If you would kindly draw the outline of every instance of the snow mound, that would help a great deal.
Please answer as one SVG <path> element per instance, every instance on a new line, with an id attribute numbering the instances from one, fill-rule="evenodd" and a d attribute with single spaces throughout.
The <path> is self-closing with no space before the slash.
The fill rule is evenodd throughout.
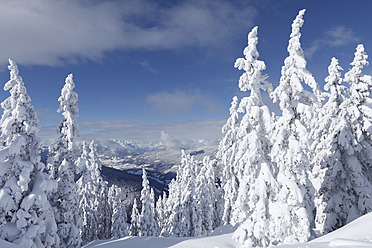
<path id="1" fill-rule="evenodd" d="M 329 242 L 334 245 L 339 244 L 342 239 L 345 244 L 350 242 L 354 240 L 355 241 L 359 241 L 368 242 L 370 247 L 372 247 L 372 230 L 371 226 L 372 220 L 372 213 L 369 213 L 353 221 L 347 225 L 339 229 L 328 234 L 318 238 L 308 243 Z M 356 247 L 360 247 L 353 245 L 349 246 Z"/>

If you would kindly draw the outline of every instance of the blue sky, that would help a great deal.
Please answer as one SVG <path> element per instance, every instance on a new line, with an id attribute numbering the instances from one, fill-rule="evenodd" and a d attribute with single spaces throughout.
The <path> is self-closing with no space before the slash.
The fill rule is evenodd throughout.
<path id="1" fill-rule="evenodd" d="M 83 134 L 99 133 L 103 135 L 117 132 L 120 137 L 131 136 L 149 127 L 156 127 L 153 136 L 163 128 L 178 124 L 179 128 L 174 134 L 181 132 L 186 122 L 198 130 L 189 131 L 199 133 L 213 132 L 220 136 L 220 126 L 227 117 L 231 98 L 235 95 L 241 97 L 247 94 L 238 92 L 237 83 L 241 72 L 233 67 L 235 59 L 242 56 L 242 52 L 247 44 L 247 35 L 253 26 L 258 26 L 260 59 L 265 61 L 269 80 L 275 87 L 279 82 L 281 66 L 287 54 L 286 49 L 292 22 L 300 9 L 307 8 L 301 41 L 308 63 L 308 68 L 322 87 L 330 59 L 334 56 L 338 58 L 342 67 L 347 71 L 357 44 L 364 43 L 367 53 L 372 53 L 371 22 L 372 2 L 365 0 L 350 1 L 342 0 L 308 1 L 302 0 L 258 0 L 236 1 L 208 0 L 194 1 L 138 0 L 134 1 L 96 0 L 68 0 L 64 1 L 50 0 L 15 0 L 2 2 L 0 6 L 0 81 L 4 83 L 8 80 L 7 59 L 11 58 L 17 62 L 33 104 L 38 113 L 44 132 L 51 132 L 62 118 L 57 112 L 60 91 L 68 74 L 73 73 L 79 100 L 80 115 L 78 119 Z M 0 92 L 0 101 L 8 97 L 8 92 Z M 212 128 L 207 128 L 212 119 L 216 121 Z M 200 128 L 194 123 L 203 123 L 204 129 Z M 372 73 L 371 69 L 367 67 L 365 73 Z M 125 127 L 133 131 L 122 132 Z M 130 124 L 134 131 L 123 123 Z"/>

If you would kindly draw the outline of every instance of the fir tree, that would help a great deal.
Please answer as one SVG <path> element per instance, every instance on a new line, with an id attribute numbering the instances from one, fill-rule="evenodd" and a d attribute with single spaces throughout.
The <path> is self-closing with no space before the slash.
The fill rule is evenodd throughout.
<path id="1" fill-rule="evenodd" d="M 309 174 L 311 170 L 309 158 L 309 136 L 306 123 L 311 117 L 311 106 L 318 104 L 321 93 L 314 79 L 311 74 L 306 68 L 306 61 L 304 57 L 300 42 L 300 29 L 303 24 L 303 16 L 306 10 L 301 10 L 292 24 L 292 31 L 289 42 L 288 49 L 289 56 L 285 60 L 282 68 L 280 82 L 278 86 L 273 93 L 274 101 L 279 101 L 279 105 L 282 111 L 282 115 L 276 122 L 272 131 L 271 136 L 273 143 L 271 155 L 278 168 L 277 180 L 280 186 L 279 192 L 275 200 L 277 203 L 287 204 L 287 207 L 277 208 L 273 216 L 277 221 L 277 227 L 272 233 L 273 236 L 278 237 L 278 241 L 287 243 L 300 242 L 306 242 L 310 237 L 313 224 L 313 198 L 314 190 L 312 184 L 309 179 Z M 303 82 L 312 88 L 314 93 L 305 90 L 301 83 Z"/>
<path id="2" fill-rule="evenodd" d="M 101 172 L 101 166 L 102 168 L 101 162 L 97 154 L 97 149 L 94 140 L 90 144 L 89 148 L 90 150 L 89 157 L 90 169 L 92 174 L 91 175 L 95 190 L 95 210 L 97 214 L 98 225 L 97 234 L 98 239 L 107 239 L 111 238 L 111 227 L 112 209 L 110 204 L 108 200 L 108 189 L 107 182 L 102 179 Z"/>
<path id="3" fill-rule="evenodd" d="M 180 224 L 178 232 L 178 236 L 188 237 L 189 236 L 198 236 L 202 234 L 201 212 L 199 206 L 197 202 L 196 191 L 196 179 L 195 172 L 196 166 L 193 159 L 190 155 L 186 155 L 184 150 L 182 150 L 182 156 L 181 165 L 182 171 L 180 183 L 180 210 L 179 216 L 180 220 Z"/>
<path id="4" fill-rule="evenodd" d="M 145 169 L 143 169 L 141 198 L 140 198 L 142 206 L 141 213 L 139 217 L 139 231 L 138 236 L 156 236 L 157 234 L 157 229 L 155 219 L 155 210 L 154 193 L 152 189 L 150 189 L 150 187 L 149 182 L 147 178 L 147 174 Z"/>
<path id="5" fill-rule="evenodd" d="M 126 222 L 127 220 L 127 215 L 126 210 L 121 198 L 120 194 L 120 190 L 116 185 L 112 185 L 110 189 L 113 199 L 112 207 L 113 211 L 112 218 L 112 230 L 111 230 L 113 238 L 116 239 L 122 238 L 126 236 L 128 236 L 128 226 Z"/>
<path id="6" fill-rule="evenodd" d="M 230 117 L 227 121 L 225 125 L 223 126 L 222 131 L 225 135 L 221 141 L 219 145 L 217 156 L 220 164 L 220 171 L 222 171 L 221 180 L 223 192 L 224 206 L 223 208 L 222 219 L 225 224 L 229 224 L 231 220 L 231 214 L 233 205 L 236 200 L 237 195 L 238 183 L 235 166 L 235 155 L 237 148 L 237 135 L 239 124 L 239 116 L 237 111 L 238 107 L 238 99 L 235 95 L 231 103 L 230 112 Z"/>
<path id="7" fill-rule="evenodd" d="M 111 238 L 111 230 L 112 208 L 108 198 L 108 190 L 107 183 L 102 178 L 100 170 L 101 170 L 101 164 L 98 158 L 94 141 L 92 141 L 89 146 L 89 150 L 84 142 L 83 147 L 83 152 L 81 156 L 77 161 L 77 167 L 82 168 L 82 176 L 78 181 L 80 200 L 79 205 L 80 213 L 83 219 L 84 224 L 80 231 L 80 234 L 83 239 L 84 243 L 86 243 L 96 239 L 107 239 Z"/>
<path id="8" fill-rule="evenodd" d="M 328 91 L 328 100 L 321 108 L 315 109 L 317 110 L 313 119 L 311 123 L 311 136 L 313 139 L 311 146 L 311 150 L 313 150 L 315 155 L 318 154 L 317 147 L 320 142 L 326 137 L 329 132 L 330 125 L 334 118 L 339 114 L 340 110 L 340 106 L 344 101 L 346 92 L 345 87 L 341 84 L 343 80 L 341 76 L 340 70 L 342 70 L 336 58 L 332 58 L 330 66 L 328 68 L 329 75 L 325 79 L 326 83 L 324 86 L 324 90 Z"/>
<path id="9" fill-rule="evenodd" d="M 231 222 L 234 224 L 240 224 L 237 230 L 234 234 L 234 238 L 242 245 L 249 247 L 261 246 L 265 246 L 278 243 L 278 237 L 271 235 L 272 230 L 276 228 L 276 224 L 271 216 L 273 203 L 277 193 L 278 183 L 275 179 L 276 169 L 269 156 L 271 145 L 269 138 L 269 133 L 271 129 L 271 122 L 270 113 L 268 107 L 262 102 L 260 90 L 266 90 L 271 92 L 272 88 L 270 83 L 265 80 L 267 76 L 262 75 L 262 71 L 266 69 L 265 62 L 258 60 L 259 54 L 256 47 L 258 42 L 257 33 L 257 27 L 254 27 L 248 36 L 248 45 L 244 51 L 245 58 L 240 58 L 236 60 L 235 67 L 245 71 L 239 81 L 239 86 L 241 91 L 245 91 L 250 90 L 250 96 L 242 99 L 238 110 L 244 114 L 238 132 L 238 143 L 235 160 L 236 162 L 236 174 L 239 184 L 236 200 L 233 204 L 232 218 Z"/>
<path id="10" fill-rule="evenodd" d="M 350 84 L 349 94 L 350 98 L 345 100 L 340 106 L 339 120 L 331 130 L 334 130 L 333 137 L 337 142 L 336 144 L 340 147 L 340 154 L 334 153 L 334 156 L 338 155 L 341 159 L 335 158 L 335 164 L 339 160 L 343 163 L 336 166 L 328 173 L 340 173 L 342 178 L 343 173 L 336 171 L 344 170 L 346 178 L 337 183 L 343 188 L 336 188 L 340 195 L 343 195 L 342 200 L 336 196 L 335 197 L 337 203 L 335 212 L 339 213 L 336 219 L 331 220 L 336 227 L 344 225 L 364 214 L 371 212 L 372 208 L 372 188 L 371 183 L 368 179 L 370 170 L 372 149 L 370 135 L 371 126 L 370 117 L 372 112 L 369 106 L 372 101 L 370 97 L 372 82 L 372 77 L 368 75 L 363 74 L 362 70 L 364 66 L 368 65 L 367 55 L 364 51 L 363 45 L 358 45 L 355 54 L 350 71 L 345 74 L 345 81 Z M 329 184 L 327 181 L 322 183 L 324 190 L 328 190 Z M 332 201 L 328 208 L 326 211 L 332 211 Z M 324 229 L 325 233 L 331 229 Z"/>
<path id="11" fill-rule="evenodd" d="M 164 203 L 165 209 L 164 214 L 166 218 L 160 235 L 165 237 L 170 236 L 181 236 L 181 231 L 183 223 L 181 221 L 181 194 L 182 172 L 184 163 L 181 163 L 177 171 L 176 178 L 172 179 L 168 186 L 168 198 L 164 198 L 166 203 Z M 182 162 L 186 158 L 186 154 L 182 151 Z"/>
<path id="12" fill-rule="evenodd" d="M 196 189 L 196 165 L 191 156 L 186 154 L 182 149 L 181 164 L 177 172 L 176 178 L 172 180 L 169 186 L 169 195 L 166 199 L 164 214 L 166 216 L 166 220 L 160 234 L 162 236 L 176 236 L 180 237 L 197 236 L 202 234 L 202 220 L 201 211 L 199 207 Z"/>
<path id="13" fill-rule="evenodd" d="M 181 223 L 180 220 L 180 206 L 181 208 L 180 199 L 180 174 L 178 171 L 176 178 L 172 180 L 168 186 L 168 191 L 169 193 L 168 198 L 162 198 L 165 202 L 163 203 L 164 207 L 164 213 L 165 217 L 160 235 L 165 237 L 170 236 L 178 236 Z"/>
<path id="14" fill-rule="evenodd" d="M 315 188 L 315 198 L 314 200 L 316 212 L 315 219 L 315 231 L 319 234 L 327 233 L 343 225 L 341 215 L 345 215 L 340 208 L 343 199 L 348 198 L 341 181 L 346 179 L 345 165 L 342 159 L 344 151 L 342 147 L 338 141 L 340 134 L 347 130 L 347 126 L 342 126 L 348 123 L 345 115 L 341 115 L 341 111 L 340 107 L 345 98 L 345 88 L 341 85 L 342 81 L 340 70 L 342 70 L 336 58 L 332 58 L 331 64 L 328 68 L 329 75 L 325 79 L 326 83 L 325 90 L 329 91 L 328 100 L 323 107 L 319 109 L 317 116 L 314 120 L 312 128 L 312 136 L 314 140 L 312 144 L 312 150 L 314 150 L 312 181 Z"/>
<path id="15" fill-rule="evenodd" d="M 51 173 L 53 179 L 57 180 L 58 185 L 57 190 L 50 195 L 51 204 L 55 210 L 55 215 L 58 228 L 58 234 L 60 238 L 60 247 L 80 246 L 81 240 L 79 233 L 82 224 L 82 220 L 79 214 L 78 207 L 77 187 L 75 181 L 75 175 L 79 172 L 75 164 L 76 159 L 74 155 L 74 140 L 78 135 L 78 129 L 75 117 L 78 116 L 78 108 L 77 104 L 78 96 L 73 90 L 75 86 L 72 73 L 66 78 L 64 87 L 61 91 L 61 95 L 58 100 L 60 102 L 60 106 L 57 112 L 62 112 L 63 119 L 59 126 L 58 131 L 59 136 L 57 142 L 49 147 L 48 162 L 48 167 Z"/>
<path id="16" fill-rule="evenodd" d="M 196 193 L 198 200 L 198 204 L 201 212 L 202 222 L 201 231 L 201 235 L 207 235 L 211 233 L 220 223 L 217 206 L 217 189 L 215 183 L 215 174 L 213 168 L 213 160 L 212 162 L 208 156 L 203 159 L 203 165 L 200 171 L 197 176 L 197 184 Z"/>
<path id="17" fill-rule="evenodd" d="M 315 157 L 314 170 L 315 177 L 319 177 L 319 185 L 317 185 L 316 197 L 315 201 L 316 207 L 316 216 L 315 220 L 317 233 L 322 234 L 330 232 L 371 211 L 372 201 L 372 186 L 367 179 L 363 170 L 363 158 L 359 152 L 363 149 L 361 143 L 356 133 L 358 132 L 353 125 L 353 117 L 349 107 L 346 101 L 340 105 L 340 109 L 337 116 L 332 121 L 329 128 L 330 131 L 318 145 L 319 154 Z"/>
<path id="18" fill-rule="evenodd" d="M 164 227 L 165 229 L 166 217 L 167 219 L 166 214 L 166 193 L 164 192 L 162 197 L 161 194 L 156 202 L 155 209 L 155 220 L 157 224 L 158 227 L 158 231 L 157 236 L 164 236 L 163 233 Z"/>
<path id="19" fill-rule="evenodd" d="M 45 167 L 40 161 L 41 144 L 35 135 L 39 130 L 39 122 L 28 95 L 22 79 L 19 75 L 18 67 L 14 61 L 9 60 L 10 80 L 4 85 L 4 90 L 10 92 L 10 97 L 0 104 L 3 109 L 3 113 L 0 123 L 0 138 L 1 142 L 0 159 L 0 238 L 23 247 L 58 247 L 59 243 L 59 239 L 57 233 L 57 228 L 52 208 L 47 198 L 49 191 L 56 187 L 56 183 L 50 179 L 44 171 Z"/>
<path id="20" fill-rule="evenodd" d="M 350 84 L 349 93 L 350 99 L 345 103 L 351 115 L 354 133 L 362 148 L 356 151 L 361 162 L 364 170 L 368 179 L 372 184 L 372 106 L 372 101 L 371 97 L 372 89 L 372 76 L 362 73 L 363 68 L 369 64 L 367 60 L 368 56 L 364 50 L 364 46 L 360 43 L 357 47 L 350 71 L 345 74 L 345 81 Z"/>
<path id="21" fill-rule="evenodd" d="M 80 230 L 80 235 L 84 244 L 94 240 L 98 239 L 98 225 L 97 200 L 97 195 L 98 189 L 92 178 L 93 171 L 89 160 L 89 149 L 85 141 L 83 144 L 83 150 L 81 155 L 79 159 L 77 160 L 76 165 L 82 170 L 82 174 L 79 180 L 77 181 L 79 198 L 79 212 L 83 220 L 83 225 Z"/>
<path id="22" fill-rule="evenodd" d="M 268 137 L 268 133 L 271 127 L 270 113 L 268 107 L 262 103 L 260 90 L 267 90 L 271 92 L 271 84 L 266 81 L 266 76 L 261 74 L 266 67 L 263 61 L 258 60 L 259 54 L 256 47 L 258 42 L 257 33 L 257 27 L 254 27 L 248 36 L 248 45 L 244 51 L 245 58 L 240 58 L 236 60 L 235 67 L 245 71 L 239 81 L 239 86 L 241 91 L 245 91 L 250 90 L 250 96 L 242 99 L 238 111 L 244 113 L 238 132 L 238 144 L 235 159 L 236 163 L 235 168 L 235 173 L 239 185 L 235 202 L 233 203 L 232 220 L 232 224 L 239 223 L 245 219 L 247 212 L 243 205 L 248 204 L 245 193 L 249 191 L 249 185 L 253 183 L 256 179 L 257 172 L 263 163 L 267 164 L 271 167 L 270 158 L 266 155 L 269 153 L 270 143 Z"/>
<path id="23" fill-rule="evenodd" d="M 132 208 L 131 218 L 130 233 L 131 236 L 138 236 L 139 234 L 140 225 L 139 224 L 139 217 L 140 215 L 137 206 L 137 201 L 135 198 L 134 201 Z"/>

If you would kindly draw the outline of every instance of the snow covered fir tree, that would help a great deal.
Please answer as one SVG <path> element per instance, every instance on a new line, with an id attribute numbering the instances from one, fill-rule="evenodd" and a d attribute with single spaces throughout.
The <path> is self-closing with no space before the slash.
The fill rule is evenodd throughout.
<path id="1" fill-rule="evenodd" d="M 253 27 L 248 34 L 247 44 L 243 51 L 244 57 L 236 59 L 234 67 L 242 73 L 237 84 L 241 97 L 233 96 L 228 117 L 223 127 L 217 150 L 210 156 L 195 157 L 185 150 L 180 150 L 180 160 L 169 170 L 175 175 L 167 181 L 166 189 L 159 187 L 158 173 L 146 160 L 123 180 L 137 178 L 137 190 L 125 188 L 118 180 L 113 180 L 103 171 L 111 165 L 102 163 L 103 150 L 99 143 L 80 136 L 77 119 L 79 113 L 78 100 L 72 73 L 68 75 L 60 94 L 58 113 L 62 112 L 62 120 L 57 128 L 57 138 L 49 145 L 42 161 L 42 140 L 37 137 L 40 128 L 39 121 L 15 62 L 9 59 L 10 80 L 5 83 L 4 90 L 11 95 L 1 103 L 3 112 L 0 122 L 0 240 L 22 248 L 61 247 L 82 247 L 98 240 L 150 240 L 156 236 L 173 241 L 213 235 L 222 230 L 234 230 L 231 236 L 239 247 L 265 247 L 283 244 L 303 243 L 333 231 L 372 211 L 372 76 L 365 73 L 369 58 L 362 44 L 355 44 L 356 50 L 349 69 L 343 74 L 338 59 L 331 57 L 323 91 L 309 69 L 301 43 L 301 29 L 304 24 L 305 10 L 300 10 L 292 23 L 287 48 L 288 55 L 284 60 L 279 80 L 275 82 L 264 73 L 267 68 L 258 51 L 259 38 L 258 27 Z M 278 103 L 279 113 L 274 114 L 270 107 Z"/>
<path id="2" fill-rule="evenodd" d="M 66 78 L 64 87 L 61 91 L 61 95 L 58 100 L 60 102 L 60 106 L 57 112 L 62 112 L 63 119 L 58 128 L 58 132 L 59 136 L 57 142 L 49 146 L 48 161 L 47 167 L 49 168 L 52 179 L 56 180 L 57 184 L 56 190 L 50 194 L 50 201 L 54 209 L 58 230 L 58 235 L 60 239 L 60 247 L 80 246 L 81 240 L 79 232 L 82 224 L 82 220 L 78 210 L 77 186 L 75 180 L 75 175 L 79 173 L 79 167 L 75 167 L 76 159 L 74 155 L 75 138 L 79 135 L 75 117 L 78 116 L 78 108 L 77 104 L 78 96 L 73 90 L 75 86 L 72 73 Z"/>
<path id="3" fill-rule="evenodd" d="M 23 247 L 58 247 L 60 239 L 57 234 L 57 227 L 54 213 L 47 196 L 51 190 L 55 189 L 57 185 L 55 181 L 51 179 L 45 171 L 45 166 L 40 160 L 41 142 L 36 136 L 39 129 L 39 121 L 33 107 L 30 102 L 31 100 L 27 93 L 23 80 L 19 73 L 17 65 L 14 61 L 9 60 L 10 80 L 4 85 L 4 90 L 10 92 L 10 96 L 0 104 L 3 109 L 3 113 L 0 123 L 1 133 L 0 138 L 1 142 L 0 191 L 0 238 Z"/>

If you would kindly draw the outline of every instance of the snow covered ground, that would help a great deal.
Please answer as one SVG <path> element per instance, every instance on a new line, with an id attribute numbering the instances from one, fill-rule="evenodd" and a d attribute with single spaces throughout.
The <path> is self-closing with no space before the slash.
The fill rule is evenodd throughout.
<path id="1" fill-rule="evenodd" d="M 232 238 L 233 228 L 225 227 L 221 227 L 214 232 L 211 236 L 198 238 L 175 238 L 153 237 L 128 237 L 117 240 L 95 241 L 85 247 L 87 248 L 123 248 L 127 247 L 142 248 L 214 248 L 235 248 L 239 246 L 236 243 Z M 342 228 L 324 236 L 307 243 L 299 244 L 276 246 L 279 248 L 313 248 L 336 247 L 363 248 L 372 247 L 372 212 L 354 221 Z"/>

